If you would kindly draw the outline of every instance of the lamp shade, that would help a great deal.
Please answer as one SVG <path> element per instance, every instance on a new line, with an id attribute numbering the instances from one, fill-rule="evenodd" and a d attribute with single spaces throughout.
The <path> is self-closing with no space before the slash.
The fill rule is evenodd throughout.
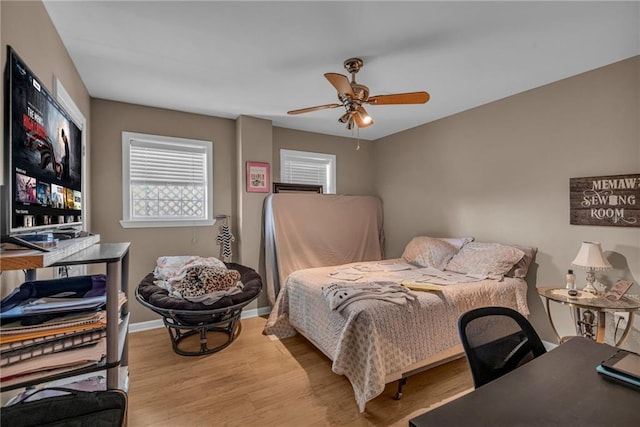
<path id="1" fill-rule="evenodd" d="M 572 262 L 572 265 L 580 267 L 591 268 L 595 270 L 604 270 L 612 268 L 611 264 L 606 259 L 603 254 L 600 243 L 594 242 L 583 242 L 576 257 Z"/>

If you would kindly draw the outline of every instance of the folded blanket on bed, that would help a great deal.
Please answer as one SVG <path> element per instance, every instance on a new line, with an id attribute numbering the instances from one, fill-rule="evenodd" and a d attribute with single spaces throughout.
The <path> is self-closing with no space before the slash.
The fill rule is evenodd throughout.
<path id="1" fill-rule="evenodd" d="M 408 300 L 414 301 L 417 297 L 406 288 L 394 282 L 373 282 L 369 283 L 334 283 L 322 288 L 323 295 L 332 310 L 340 312 L 349 304 L 356 301 L 366 299 L 377 299 L 386 301 L 401 305 L 406 304 Z"/>

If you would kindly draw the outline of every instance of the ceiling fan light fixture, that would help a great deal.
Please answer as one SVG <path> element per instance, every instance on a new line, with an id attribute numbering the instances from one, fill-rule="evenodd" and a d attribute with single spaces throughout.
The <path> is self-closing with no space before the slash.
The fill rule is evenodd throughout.
<path id="1" fill-rule="evenodd" d="M 349 117 L 346 123 L 348 131 L 353 129 L 355 124 L 354 125 L 354 121 L 352 117 L 353 116 L 349 116 Z"/>
<path id="2" fill-rule="evenodd" d="M 345 124 L 348 130 L 367 127 L 374 124 L 373 120 L 364 108 L 362 104 L 373 105 L 416 104 L 424 104 L 431 98 L 427 92 L 419 92 L 399 93 L 384 95 L 369 96 L 369 87 L 356 82 L 356 75 L 365 63 L 359 58 L 350 58 L 344 62 L 344 66 L 351 75 L 351 82 L 347 76 L 336 73 L 325 73 L 324 76 L 337 91 L 337 96 L 340 103 L 329 104 L 289 111 L 288 114 L 298 114 L 343 106 L 346 112 L 337 120 L 341 123 Z"/>
<path id="3" fill-rule="evenodd" d="M 351 112 L 347 112 L 341 116 L 338 120 L 339 122 L 344 123 L 348 123 L 351 118 Z"/>
<path id="4" fill-rule="evenodd" d="M 367 127 L 373 124 L 373 120 L 366 110 L 362 105 L 359 105 L 354 113 L 354 119 L 358 127 L 361 128 Z"/>

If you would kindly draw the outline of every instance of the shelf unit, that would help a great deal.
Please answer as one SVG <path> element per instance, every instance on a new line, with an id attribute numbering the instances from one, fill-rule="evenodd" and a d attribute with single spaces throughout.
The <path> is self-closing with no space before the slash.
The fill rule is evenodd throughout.
<path id="1" fill-rule="evenodd" d="M 106 263 L 107 299 L 106 309 L 107 313 L 107 344 L 106 357 L 100 362 L 90 366 L 25 380 L 18 379 L 0 384 L 0 391 L 5 391 L 32 386 L 64 378 L 107 369 L 107 389 L 118 389 L 119 367 L 128 367 L 128 338 L 129 310 L 127 301 L 119 311 L 118 302 L 118 291 L 121 290 L 128 296 L 129 243 L 99 243 L 99 236 L 94 235 L 81 238 L 61 241 L 57 247 L 48 252 L 33 250 L 4 250 L 0 252 L 0 271 L 25 270 L 26 280 L 35 280 L 37 268 Z"/>

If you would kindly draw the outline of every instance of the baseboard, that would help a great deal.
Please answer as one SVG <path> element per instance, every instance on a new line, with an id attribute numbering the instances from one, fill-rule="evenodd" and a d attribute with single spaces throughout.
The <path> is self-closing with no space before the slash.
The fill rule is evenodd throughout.
<path id="1" fill-rule="evenodd" d="M 141 322 L 131 323 L 129 326 L 129 333 L 133 333 L 138 332 L 150 330 L 164 327 L 162 319 L 156 319 L 154 320 Z"/>
<path id="2" fill-rule="evenodd" d="M 244 310 L 242 311 L 241 318 L 242 319 L 255 317 L 267 315 L 271 312 L 271 307 L 267 306 L 268 307 L 260 307 L 256 309 Z"/>
<path id="3" fill-rule="evenodd" d="M 132 333 L 150 330 L 164 327 L 163 319 L 155 319 L 155 320 L 140 322 L 133 323 L 129 325 L 129 333 Z M 272 307 L 259 307 L 261 308 L 247 310 L 243 310 L 241 314 L 241 319 L 251 318 L 266 315 L 270 313 Z"/>

